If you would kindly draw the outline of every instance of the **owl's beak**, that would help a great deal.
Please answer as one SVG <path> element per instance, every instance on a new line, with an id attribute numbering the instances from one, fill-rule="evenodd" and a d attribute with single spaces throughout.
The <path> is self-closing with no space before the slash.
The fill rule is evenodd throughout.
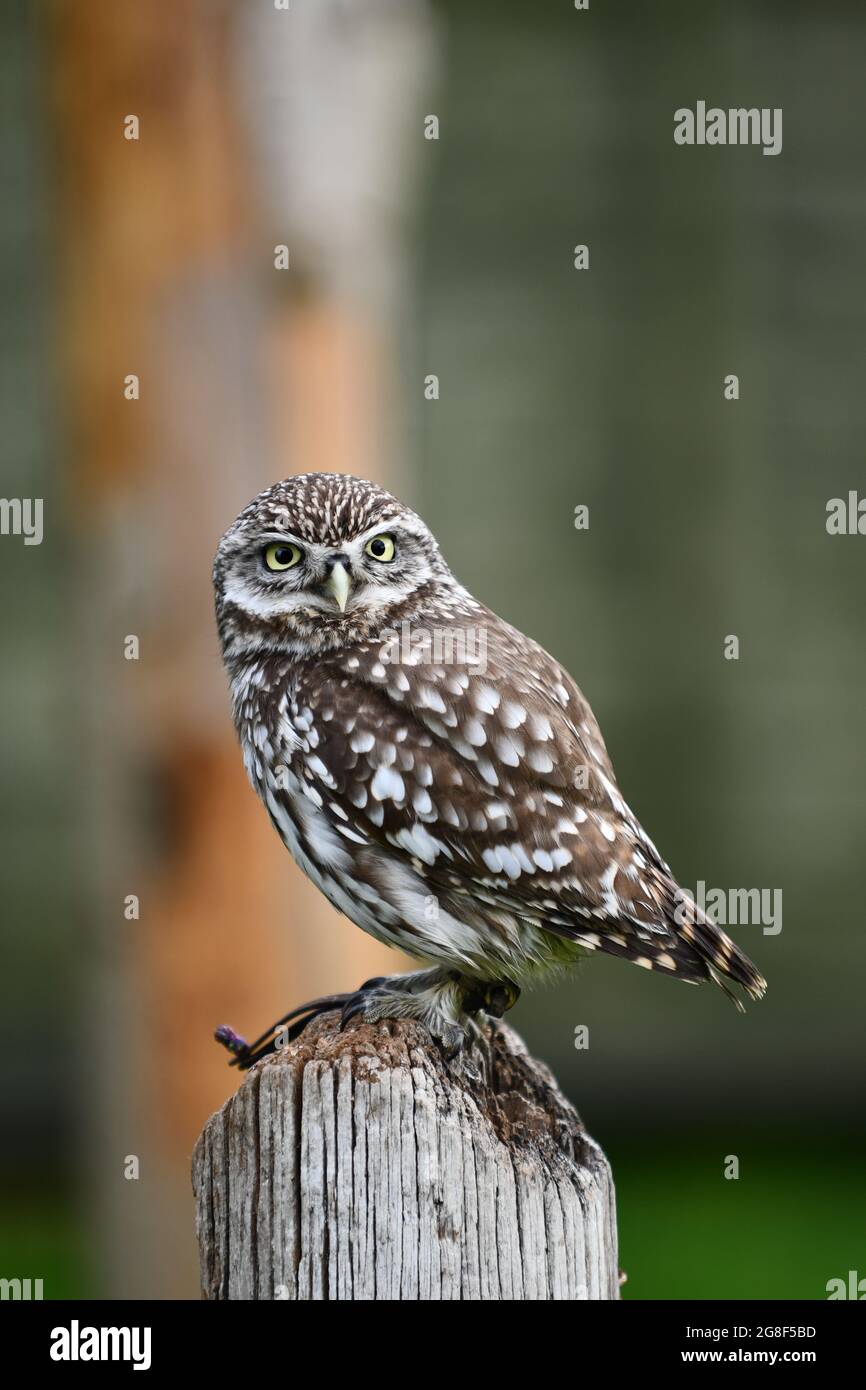
<path id="1" fill-rule="evenodd" d="M 335 561 L 325 582 L 325 589 L 335 600 L 341 613 L 345 612 L 346 606 L 350 591 L 351 583 L 349 575 L 341 561 Z"/>

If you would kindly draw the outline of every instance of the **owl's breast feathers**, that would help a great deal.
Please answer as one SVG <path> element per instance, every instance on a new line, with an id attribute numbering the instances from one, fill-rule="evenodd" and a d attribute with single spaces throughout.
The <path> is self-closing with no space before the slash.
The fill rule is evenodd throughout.
<path id="1" fill-rule="evenodd" d="M 445 644 L 366 641 L 315 662 L 268 658 L 249 672 L 235 710 L 251 776 L 289 848 L 337 906 L 365 929 L 422 957 L 453 962 L 456 967 L 527 980 L 536 970 L 596 948 L 692 982 L 726 977 L 759 998 L 765 983 L 747 957 L 685 894 L 622 798 L 595 717 L 571 677 L 541 647 L 472 601 L 461 625 L 451 611 Z"/>

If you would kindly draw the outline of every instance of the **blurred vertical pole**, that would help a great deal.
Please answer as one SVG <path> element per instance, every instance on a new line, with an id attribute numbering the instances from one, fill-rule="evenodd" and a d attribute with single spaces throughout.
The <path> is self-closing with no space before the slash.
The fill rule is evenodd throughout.
<path id="1" fill-rule="evenodd" d="M 431 86 L 437 54 L 427 0 L 292 0 L 290 10 L 262 3 L 233 10 L 236 90 L 250 155 L 250 174 L 258 210 L 254 263 L 265 293 L 264 353 L 270 437 L 277 454 L 271 477 L 312 470 L 350 472 L 404 492 L 409 476 L 399 389 L 404 320 L 411 308 L 410 236 L 416 213 L 425 98 Z M 392 952 L 383 952 L 354 929 L 334 931 L 335 914 L 305 880 L 301 879 L 304 977 L 317 993 L 373 973 L 402 968 Z M 287 247 L 290 270 L 274 270 L 276 247 Z"/>
<path id="2" fill-rule="evenodd" d="M 430 67 L 431 37 L 423 5 L 292 0 L 292 8 L 196 0 L 141 6 L 136 0 L 61 0 L 49 11 L 62 247 L 60 336 L 72 454 L 68 496 L 82 535 L 85 668 L 79 677 L 89 716 L 91 865 L 95 882 L 93 1076 L 84 1084 L 96 1093 L 89 1158 L 110 1296 L 193 1297 L 198 1289 L 187 1157 L 203 1119 L 236 1084 L 211 1039 L 213 1024 L 226 1020 L 251 1031 L 316 990 L 344 988 L 396 961 L 327 908 L 289 861 L 247 786 L 233 739 L 211 612 L 210 561 L 219 534 L 253 493 L 279 476 L 316 467 L 362 472 L 401 487 L 405 465 L 392 428 L 398 316 L 406 291 L 405 216 L 414 185 L 408 150 L 422 139 L 420 100 Z M 290 270 L 275 269 L 274 246 L 290 246 Z M 127 920 L 123 901 L 133 893 L 140 901 L 140 917 Z M 139 659 L 126 659 L 125 639 L 140 642 Z M 139 379 L 139 399 L 124 394 L 131 373 Z M 138 117 L 138 139 L 124 135 L 130 115 Z"/>
<path id="3" fill-rule="evenodd" d="M 278 438 L 299 468 L 353 472 L 398 487 L 407 472 L 397 385 L 400 329 L 410 295 L 410 235 L 415 218 L 420 170 L 424 167 L 423 119 L 436 61 L 435 36 L 426 0 L 292 0 L 291 12 L 275 12 L 273 6 L 255 5 L 237 10 L 240 88 L 253 152 L 253 173 L 262 202 L 263 258 L 279 243 L 289 246 L 292 272 L 272 277 L 275 310 L 271 319 L 270 356 Z"/>

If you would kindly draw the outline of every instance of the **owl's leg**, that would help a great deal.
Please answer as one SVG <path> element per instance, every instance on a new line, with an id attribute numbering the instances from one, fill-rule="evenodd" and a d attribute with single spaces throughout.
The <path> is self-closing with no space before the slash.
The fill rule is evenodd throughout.
<path id="1" fill-rule="evenodd" d="M 329 995 L 300 1006 L 279 1020 L 251 1045 L 225 1025 L 218 1028 L 214 1035 L 233 1055 L 231 1063 L 244 1070 L 295 1039 L 313 1018 L 336 1009 L 341 1009 L 340 1029 L 356 1017 L 370 1023 L 385 1019 L 411 1018 L 423 1022 L 449 1059 L 461 1051 L 474 1024 L 474 1015 L 481 1012 L 498 1018 L 517 1001 L 520 991 L 512 981 L 482 982 L 443 968 L 435 968 L 410 973 L 368 980 L 353 993 Z"/>
<path id="2" fill-rule="evenodd" d="M 465 990 L 461 978 L 452 971 L 440 967 L 410 973 L 378 978 L 368 981 L 346 1000 L 341 1013 L 341 1030 L 355 1017 L 371 1023 L 386 1019 L 414 1019 L 424 1024 L 448 1057 L 458 1053 L 466 1041 L 468 1018 L 463 1002 Z"/>
<path id="3" fill-rule="evenodd" d="M 517 1001 L 520 991 L 512 981 L 482 982 L 446 969 L 435 968 L 368 981 L 347 1002 L 342 1011 L 341 1028 L 353 1018 L 359 1016 L 369 1023 L 387 1018 L 413 1018 L 423 1023 L 442 1047 L 446 1057 L 453 1057 L 462 1049 L 474 1024 L 474 1015 L 483 1012 L 498 1018 Z"/>

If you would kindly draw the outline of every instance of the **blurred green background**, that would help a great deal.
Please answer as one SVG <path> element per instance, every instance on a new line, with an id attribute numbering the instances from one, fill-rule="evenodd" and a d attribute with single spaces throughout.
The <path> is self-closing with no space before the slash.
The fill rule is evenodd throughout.
<path id="1" fill-rule="evenodd" d="M 778 936 L 746 924 L 732 931 L 769 980 L 767 999 L 740 1017 L 716 990 L 694 990 L 600 957 L 573 979 L 521 1001 L 509 1019 L 551 1068 L 613 1163 L 626 1298 L 824 1298 L 827 1280 L 866 1269 L 863 863 L 866 538 L 827 536 L 826 501 L 866 486 L 863 463 L 866 200 L 866 12 L 857 4 L 594 4 L 439 1 L 430 12 L 436 55 L 428 108 L 441 116 L 440 140 L 418 151 L 417 201 L 403 237 L 407 271 L 395 332 L 393 401 L 402 421 L 398 490 L 425 515 L 462 583 L 563 661 L 593 704 L 625 795 L 685 886 L 781 889 L 784 915 Z M 40 1270 L 55 1297 L 116 1292 L 102 1258 L 107 1217 L 83 1132 L 92 1078 L 112 1048 L 88 1014 L 92 969 L 110 973 L 115 955 L 88 935 L 100 889 L 77 789 L 95 745 L 82 742 L 88 675 L 78 661 L 81 616 L 68 612 L 70 572 L 90 561 L 69 514 L 67 470 L 74 445 L 52 320 L 64 243 L 51 218 L 65 170 L 50 97 L 58 7 L 2 15 L 3 161 L 14 192 L 2 235 L 4 488 L 8 496 L 42 492 L 61 521 L 57 543 L 28 551 L 2 543 L 4 604 L 3 913 L 21 979 L 4 1008 L 8 1078 L 1 1272 Z M 697 103 L 784 109 L 784 151 L 773 159 L 754 148 L 677 148 L 673 111 Z M 440 376 L 440 399 L 427 402 L 419 384 L 429 372 Z M 722 398 L 726 374 L 739 375 L 740 400 Z M 589 245 L 590 269 L 573 269 L 575 244 Z M 740 660 L 723 659 L 726 634 L 740 637 Z M 218 6 L 227 51 L 233 44 L 228 8 Z M 574 530 L 577 505 L 589 506 L 589 530 Z M 589 1049 L 574 1049 L 576 1026 L 589 1026 Z M 220 510 L 227 523 L 237 510 L 230 487 Z M 739 1179 L 725 1179 L 728 1156 L 739 1158 Z"/>
<path id="2" fill-rule="evenodd" d="M 866 556 L 859 538 L 825 534 L 826 501 L 864 485 L 865 109 L 860 76 L 866 51 L 866 15 L 856 5 L 595 5 L 585 16 L 562 6 L 453 5 L 445 102 L 455 134 L 442 142 L 426 220 L 420 361 L 441 363 L 442 399 L 418 413 L 421 507 L 466 585 L 566 664 L 593 704 L 625 794 L 684 884 L 783 890 L 783 930 L 775 937 L 749 925 L 733 932 L 769 978 L 768 996 L 742 1019 L 718 996 L 592 959 L 577 980 L 521 1001 L 511 1016 L 533 1050 L 546 1057 L 613 1161 L 627 1297 L 821 1297 L 828 1277 L 866 1264 L 864 1185 L 864 928 L 861 892 L 865 831 Z M 681 148 L 673 145 L 673 110 L 697 103 L 784 108 L 784 149 L 776 158 L 750 148 Z M 573 271 L 569 250 L 588 243 L 590 270 Z M 739 374 L 740 401 L 723 400 L 723 377 Z M 740 1180 L 723 1179 L 724 1155 L 740 1155 Z M 722 659 L 726 634 L 740 636 L 740 661 Z M 589 1050 L 573 1051 L 574 1025 L 590 1026 Z M 575 505 L 590 506 L 589 531 L 573 530 Z"/>

